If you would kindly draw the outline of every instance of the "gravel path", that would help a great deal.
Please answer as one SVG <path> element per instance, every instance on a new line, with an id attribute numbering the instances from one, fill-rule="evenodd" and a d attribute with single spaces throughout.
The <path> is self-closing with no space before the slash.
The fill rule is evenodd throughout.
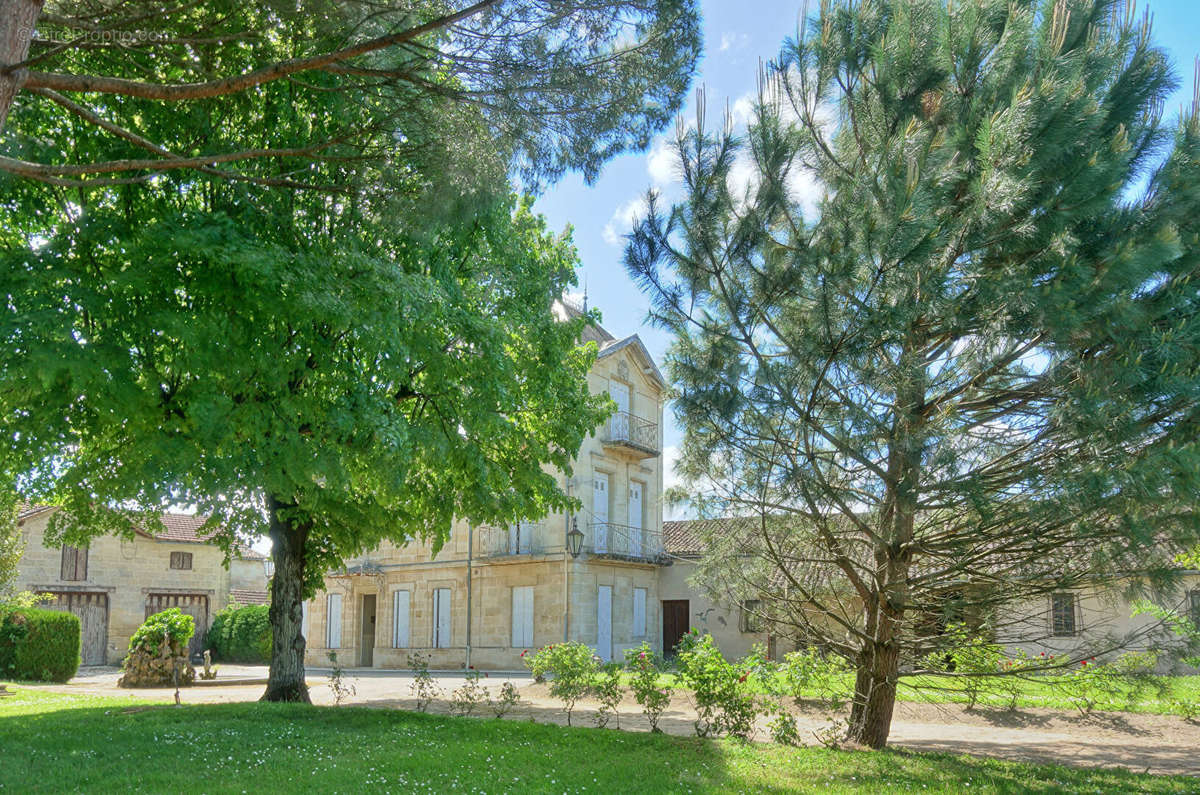
<path id="1" fill-rule="evenodd" d="M 1081 766 L 1119 766 L 1143 773 L 1200 775 L 1200 726 L 1177 717 L 1130 713 L 1098 713 L 1086 718 L 1074 713 L 1045 709 L 1028 709 L 1012 712 L 990 707 L 967 711 L 963 705 L 940 705 L 898 702 L 889 741 L 894 745 L 921 751 L 944 751 L 1037 762 L 1053 762 Z M 412 679 L 407 672 L 352 669 L 345 674 L 357 692 L 347 703 L 388 708 L 414 708 L 409 689 Z M 504 681 L 513 681 L 519 688 L 523 702 L 508 717 L 560 724 L 567 723 L 559 702 L 525 673 L 493 673 L 480 682 L 495 693 Z M 66 685 L 37 687 L 43 690 L 172 701 L 173 690 L 123 690 L 115 687 L 119 672 L 114 668 L 89 668 Z M 184 689 L 183 703 L 212 703 L 258 700 L 264 689 L 258 684 Z M 659 726 L 666 732 L 683 735 L 692 734 L 695 713 L 686 694 L 677 691 Z M 839 716 L 796 709 L 801 736 L 816 745 L 815 733 L 827 728 Z M 620 729 L 639 731 L 649 730 L 637 704 L 628 695 L 620 708 Z M 309 669 L 308 679 L 315 704 L 333 704 L 325 670 Z M 430 707 L 433 712 L 449 712 L 449 693 L 464 682 L 460 674 L 436 675 L 443 696 Z M 219 679 L 265 677 L 265 666 L 220 666 Z M 571 722 L 576 725 L 592 726 L 597 704 L 584 700 L 577 705 Z M 769 737 L 764 722 L 756 736 L 758 740 Z"/>

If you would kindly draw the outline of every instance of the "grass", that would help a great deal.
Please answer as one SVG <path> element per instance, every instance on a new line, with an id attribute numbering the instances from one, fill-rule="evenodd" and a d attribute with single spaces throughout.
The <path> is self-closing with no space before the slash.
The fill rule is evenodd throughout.
<path id="1" fill-rule="evenodd" d="M 1180 676 L 1154 675 L 1145 677 L 1138 685 L 1124 683 L 1117 686 L 1115 691 L 1101 696 L 1094 708 L 1100 711 L 1120 711 L 1166 715 L 1188 715 L 1183 705 L 1200 705 L 1200 675 Z M 967 703 L 969 699 L 964 689 L 964 679 L 960 677 L 926 675 L 901 679 L 897 694 L 898 701 L 929 703 Z M 1017 709 L 1043 708 L 1073 711 L 1078 707 L 1072 696 L 1050 678 L 1029 676 L 1006 680 L 1018 686 L 1019 694 L 1016 704 Z M 853 690 L 853 674 L 836 675 L 830 689 L 847 701 Z M 996 691 L 981 693 L 976 702 L 985 706 L 1008 707 L 1011 700 L 1009 695 Z M 685 689 L 675 673 L 665 673 L 662 681 L 675 689 Z M 803 697 L 821 701 L 822 693 L 814 688 Z M 766 693 L 763 687 L 759 686 L 755 690 Z M 1000 681 L 995 678 L 991 687 Z"/>
<path id="2" fill-rule="evenodd" d="M 1017 763 L 963 756 L 892 751 L 870 753 L 776 746 L 472 718 L 453 718 L 385 709 L 246 703 L 183 706 L 139 704 L 128 698 L 54 694 L 17 686 L 15 696 L 0 700 L 0 792 L 116 791 L 277 792 L 357 792 L 372 790 L 407 792 L 623 792 L 934 792 L 1195 792 L 1196 779 Z"/>

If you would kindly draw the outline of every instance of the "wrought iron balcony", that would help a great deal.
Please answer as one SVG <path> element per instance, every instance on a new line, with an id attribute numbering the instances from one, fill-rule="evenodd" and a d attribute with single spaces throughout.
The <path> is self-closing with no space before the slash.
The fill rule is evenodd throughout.
<path id="1" fill-rule="evenodd" d="M 508 527 L 485 527 L 479 528 L 477 540 L 477 553 L 481 558 L 544 554 L 548 551 L 545 542 L 543 523 L 523 521 Z"/>
<path id="2" fill-rule="evenodd" d="M 585 542 L 585 549 L 590 555 L 612 559 L 665 564 L 666 558 L 663 550 L 661 533 L 618 523 L 593 521 L 589 525 L 589 533 Z"/>
<path id="3" fill-rule="evenodd" d="M 607 446 L 617 447 L 636 454 L 638 458 L 646 458 L 660 455 L 661 449 L 658 424 L 652 421 L 638 417 L 628 412 L 617 412 L 608 419 L 602 434 L 602 443 Z"/>

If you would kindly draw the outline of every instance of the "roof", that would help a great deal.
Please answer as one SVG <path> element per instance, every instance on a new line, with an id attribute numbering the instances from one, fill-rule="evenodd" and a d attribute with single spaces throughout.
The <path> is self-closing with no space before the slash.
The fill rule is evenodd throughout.
<path id="1" fill-rule="evenodd" d="M 242 605 L 266 605 L 270 603 L 270 597 L 268 591 L 263 591 L 248 589 L 230 589 L 229 594 L 230 601 Z"/>
<path id="2" fill-rule="evenodd" d="M 219 525 L 213 525 L 206 531 L 200 532 L 210 516 L 165 512 L 160 515 L 162 526 L 149 529 L 142 526 L 135 526 L 135 531 L 140 535 L 162 541 L 182 543 L 211 543 L 214 536 L 220 533 L 223 528 Z M 56 510 L 58 506 L 22 504 L 18 510 L 18 521 L 24 521 L 41 514 Z M 265 556 L 246 545 L 235 542 L 234 549 L 237 557 L 246 560 L 264 560 Z"/>
<path id="3" fill-rule="evenodd" d="M 705 545 L 699 533 L 720 530 L 726 519 L 702 519 L 696 520 L 663 521 L 663 546 L 666 553 L 671 555 L 686 556 L 698 556 L 704 552 Z"/>
<path id="4" fill-rule="evenodd" d="M 637 351 L 647 364 L 642 370 L 658 383 L 660 387 L 666 387 L 666 382 L 649 351 L 638 335 L 634 334 L 619 340 L 613 340 L 602 343 L 597 358 L 601 359 L 627 348 Z"/>

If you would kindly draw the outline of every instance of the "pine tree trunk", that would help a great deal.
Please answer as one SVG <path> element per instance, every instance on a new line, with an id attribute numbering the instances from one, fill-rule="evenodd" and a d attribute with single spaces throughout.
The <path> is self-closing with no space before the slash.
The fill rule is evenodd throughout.
<path id="1" fill-rule="evenodd" d="M 275 565 L 271 591 L 271 604 L 269 612 L 273 642 L 267 690 L 260 700 L 311 703 L 305 679 L 304 657 L 305 640 L 302 634 L 303 596 L 305 568 L 305 549 L 309 528 L 308 524 L 280 518 L 280 509 L 288 507 L 272 496 L 267 498 L 270 517 L 269 533 L 272 541 L 272 556 Z"/>
<path id="2" fill-rule="evenodd" d="M 861 653 L 856 679 L 854 698 L 847 736 L 849 740 L 876 749 L 885 748 L 890 731 L 896 695 L 896 685 L 899 666 L 898 648 L 891 642 L 884 644 L 875 644 Z"/>
<path id="3" fill-rule="evenodd" d="M 33 32 L 42 7 L 42 0 L 0 0 L 0 68 L 20 63 L 27 59 Z M 26 69 L 18 69 L 11 72 L 0 71 L 0 132 L 4 127 L 10 108 L 25 79 Z"/>

